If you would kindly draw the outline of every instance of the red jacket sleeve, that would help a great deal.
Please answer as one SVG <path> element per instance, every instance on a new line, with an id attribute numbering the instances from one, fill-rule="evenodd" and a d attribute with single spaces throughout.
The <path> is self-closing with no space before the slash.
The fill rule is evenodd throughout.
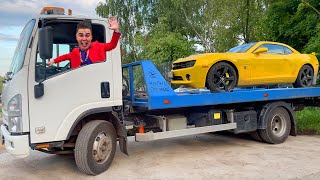
<path id="1" fill-rule="evenodd" d="M 118 33 L 114 32 L 112 36 L 112 38 L 110 42 L 109 43 L 105 43 L 104 45 L 104 49 L 105 51 L 109 51 L 115 48 L 117 45 L 121 35 L 121 33 Z"/>
<path id="2" fill-rule="evenodd" d="M 54 59 L 54 62 L 57 63 L 67 60 L 71 60 L 71 53 L 67 53 L 69 54 L 62 55 Z"/>

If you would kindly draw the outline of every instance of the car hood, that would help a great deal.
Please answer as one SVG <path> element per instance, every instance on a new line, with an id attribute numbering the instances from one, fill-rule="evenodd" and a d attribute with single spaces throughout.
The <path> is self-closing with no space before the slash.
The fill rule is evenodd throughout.
<path id="1" fill-rule="evenodd" d="M 212 60 L 214 59 L 229 58 L 232 54 L 236 54 L 234 53 L 206 53 L 204 54 L 199 54 L 193 55 L 183 58 L 181 58 L 173 62 L 173 63 L 177 63 L 189 61 L 194 60 L 208 59 Z"/>

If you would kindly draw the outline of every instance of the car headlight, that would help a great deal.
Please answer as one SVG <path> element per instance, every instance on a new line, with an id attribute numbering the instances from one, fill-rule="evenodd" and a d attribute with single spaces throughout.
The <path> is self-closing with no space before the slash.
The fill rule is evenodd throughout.
<path id="1" fill-rule="evenodd" d="M 176 63 L 173 64 L 172 68 L 173 70 L 178 69 L 180 69 L 192 67 L 195 65 L 196 61 L 197 60 L 193 60 L 189 61 Z"/>
<path id="2" fill-rule="evenodd" d="M 22 120 L 22 104 L 21 102 L 22 98 L 20 94 L 19 94 L 15 96 L 9 101 L 7 111 L 8 115 L 7 119 L 8 127 L 9 132 L 15 132 L 17 133 L 22 132 L 23 127 Z"/>
<path id="3" fill-rule="evenodd" d="M 185 67 L 188 68 L 189 67 L 193 67 L 196 61 L 197 60 L 191 60 L 193 61 L 188 61 L 185 63 Z"/>

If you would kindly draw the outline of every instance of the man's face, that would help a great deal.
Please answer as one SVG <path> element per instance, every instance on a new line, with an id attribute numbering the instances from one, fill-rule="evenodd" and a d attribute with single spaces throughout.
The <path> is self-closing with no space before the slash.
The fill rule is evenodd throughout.
<path id="1" fill-rule="evenodd" d="M 80 50 L 85 51 L 90 47 L 92 39 L 92 33 L 90 29 L 78 29 L 76 36 L 76 37 Z"/>

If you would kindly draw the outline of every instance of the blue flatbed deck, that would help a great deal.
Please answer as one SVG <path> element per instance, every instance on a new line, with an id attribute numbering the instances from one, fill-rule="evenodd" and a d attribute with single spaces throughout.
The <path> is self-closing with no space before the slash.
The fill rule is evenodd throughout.
<path id="1" fill-rule="evenodd" d="M 128 68 L 130 92 L 126 99 L 128 99 L 133 107 L 144 107 L 150 110 L 163 109 L 178 108 L 187 107 L 204 106 L 225 104 L 244 103 L 264 101 L 279 100 L 299 99 L 316 97 L 320 97 L 320 87 L 300 88 L 286 88 L 264 89 L 236 89 L 232 92 L 223 92 L 213 93 L 204 91 L 182 92 L 175 92 L 153 64 L 152 62 L 146 60 L 123 65 L 123 68 Z M 133 67 L 135 66 L 141 66 L 143 75 L 145 82 L 147 91 L 142 96 L 136 94 L 134 86 L 134 80 Z"/>

